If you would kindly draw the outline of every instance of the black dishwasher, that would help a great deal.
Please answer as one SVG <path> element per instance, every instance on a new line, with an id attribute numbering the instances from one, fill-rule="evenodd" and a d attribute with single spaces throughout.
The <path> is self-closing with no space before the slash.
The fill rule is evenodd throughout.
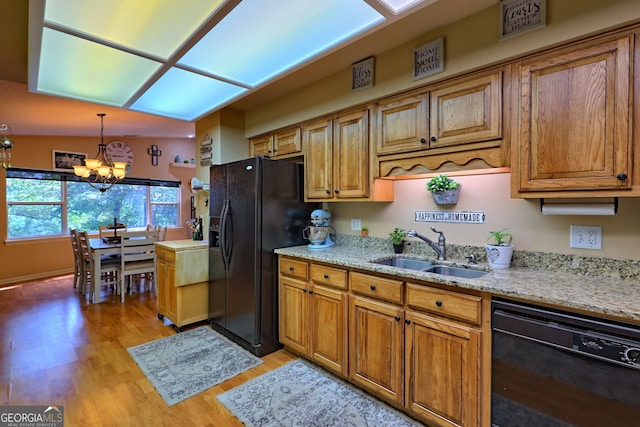
<path id="1" fill-rule="evenodd" d="M 495 299 L 492 303 L 492 427 L 592 426 L 597 427 L 640 426 L 640 326 L 533 305 Z"/>

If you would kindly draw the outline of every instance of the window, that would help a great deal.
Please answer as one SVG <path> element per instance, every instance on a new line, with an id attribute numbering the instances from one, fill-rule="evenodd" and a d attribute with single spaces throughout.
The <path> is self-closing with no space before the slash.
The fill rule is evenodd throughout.
<path id="1" fill-rule="evenodd" d="M 126 178 L 123 182 L 103 193 L 89 186 L 86 182 L 78 181 L 70 174 L 28 170 L 22 169 L 18 170 L 10 169 L 7 173 L 7 183 L 8 239 L 55 236 L 65 234 L 69 228 L 92 231 L 97 231 L 100 224 L 113 223 L 115 217 L 119 223 L 125 223 L 130 228 L 144 228 L 147 224 L 167 226 L 177 226 L 180 222 L 180 194 L 177 182 L 133 179 Z"/>

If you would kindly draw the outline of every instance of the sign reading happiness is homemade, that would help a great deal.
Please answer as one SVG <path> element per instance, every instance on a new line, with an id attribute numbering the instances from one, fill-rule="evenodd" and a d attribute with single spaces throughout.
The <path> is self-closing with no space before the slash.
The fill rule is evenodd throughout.
<path id="1" fill-rule="evenodd" d="M 471 223 L 480 224 L 484 223 L 485 217 L 485 213 L 481 211 L 415 211 L 415 222 L 441 222 L 464 223 Z"/>
<path id="2" fill-rule="evenodd" d="M 414 50 L 413 79 L 416 80 L 444 71 L 444 42 L 443 37 L 434 41 L 424 45 Z"/>

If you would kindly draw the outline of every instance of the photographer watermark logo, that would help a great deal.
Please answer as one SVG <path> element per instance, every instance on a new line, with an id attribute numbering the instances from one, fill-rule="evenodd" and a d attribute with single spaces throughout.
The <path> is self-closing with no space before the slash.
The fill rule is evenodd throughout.
<path id="1" fill-rule="evenodd" d="M 64 427 L 64 406 L 5 406 L 0 408 L 0 427 Z"/>

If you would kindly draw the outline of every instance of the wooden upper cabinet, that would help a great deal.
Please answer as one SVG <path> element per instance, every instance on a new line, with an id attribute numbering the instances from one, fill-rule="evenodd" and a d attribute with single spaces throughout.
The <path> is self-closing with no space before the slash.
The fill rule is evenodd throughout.
<path id="1" fill-rule="evenodd" d="M 327 119 L 314 122 L 305 125 L 303 136 L 305 147 L 305 170 L 306 200 L 327 200 L 365 198 L 369 197 L 369 126 L 368 122 L 369 110 L 365 109 L 339 115 L 331 119 Z"/>
<path id="2" fill-rule="evenodd" d="M 423 150 L 428 148 L 429 131 L 428 127 L 429 123 L 428 119 L 429 97 L 428 92 L 411 96 L 404 95 L 380 102 L 377 107 L 377 154 L 389 154 Z"/>
<path id="3" fill-rule="evenodd" d="M 297 126 L 278 131 L 272 134 L 262 136 L 250 139 L 250 157 L 254 157 L 259 155 L 276 159 L 290 157 L 302 154 L 301 132 L 301 128 Z"/>
<path id="4" fill-rule="evenodd" d="M 502 71 L 497 71 L 490 74 L 477 77 L 465 78 L 453 84 L 449 83 L 443 86 L 431 90 L 431 109 L 429 147 L 434 148 L 494 140 L 502 138 Z"/>
<path id="5" fill-rule="evenodd" d="M 575 49 L 558 51 L 554 54 L 538 56 L 520 63 L 519 68 L 517 119 L 513 122 L 520 124 L 513 139 L 513 160 L 514 166 L 512 195 L 516 197 L 549 197 L 573 190 L 625 190 L 631 188 L 631 103 L 632 35 L 607 41 L 601 41 Z"/>

